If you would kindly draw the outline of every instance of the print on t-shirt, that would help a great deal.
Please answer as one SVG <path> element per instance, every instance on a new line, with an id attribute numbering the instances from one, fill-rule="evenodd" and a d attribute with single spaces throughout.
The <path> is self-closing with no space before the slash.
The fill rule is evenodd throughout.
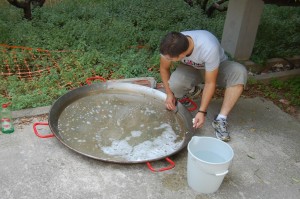
<path id="1" fill-rule="evenodd" d="M 195 68 L 199 69 L 203 69 L 204 67 L 204 63 L 196 63 L 191 60 L 187 59 L 183 58 L 185 59 L 182 59 L 182 62 L 187 65 L 193 66 Z"/>

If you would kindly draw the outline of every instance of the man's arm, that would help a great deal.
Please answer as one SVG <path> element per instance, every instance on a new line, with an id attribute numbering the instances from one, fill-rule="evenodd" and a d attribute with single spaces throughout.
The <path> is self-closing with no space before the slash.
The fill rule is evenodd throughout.
<path id="1" fill-rule="evenodd" d="M 213 71 L 206 71 L 205 74 L 205 85 L 203 91 L 201 102 L 199 110 L 204 111 L 206 111 L 211 100 L 214 94 L 216 86 L 216 82 L 218 73 L 218 68 Z"/>
<path id="2" fill-rule="evenodd" d="M 214 94 L 216 86 L 216 82 L 218 73 L 218 68 L 212 71 L 205 71 L 205 85 L 204 87 L 199 110 L 202 111 L 197 113 L 195 117 L 195 122 L 193 126 L 196 128 L 200 128 L 204 125 L 205 119 L 205 114 L 203 112 L 206 112 L 209 104 Z"/>
<path id="3" fill-rule="evenodd" d="M 160 59 L 160 73 L 164 87 L 166 91 L 167 96 L 168 94 L 172 94 L 172 91 L 170 90 L 168 82 L 170 78 L 170 71 L 171 61 L 168 60 L 162 57 Z"/>
<path id="4" fill-rule="evenodd" d="M 167 98 L 165 102 L 166 107 L 170 110 L 174 110 L 176 108 L 175 105 L 175 98 L 172 91 L 171 90 L 168 82 L 170 78 L 170 73 L 171 61 L 168 60 L 162 57 L 160 59 L 160 72 L 161 78 L 165 89 L 166 95 L 167 93 Z"/>

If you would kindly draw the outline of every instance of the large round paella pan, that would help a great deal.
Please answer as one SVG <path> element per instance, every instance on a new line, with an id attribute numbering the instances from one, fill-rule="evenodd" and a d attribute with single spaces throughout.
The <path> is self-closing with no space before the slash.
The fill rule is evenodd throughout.
<path id="1" fill-rule="evenodd" d="M 105 82 L 103 83 L 96 83 L 75 89 L 65 94 L 55 101 L 50 110 L 48 120 L 49 126 L 52 132 L 59 141 L 69 148 L 85 156 L 104 161 L 119 163 L 139 163 L 152 161 L 162 159 L 170 156 L 178 152 L 186 146 L 193 135 L 194 131 L 192 127 L 192 117 L 189 111 L 179 102 L 176 111 L 172 111 L 166 110 L 164 103 L 166 94 L 158 90 L 136 84 L 126 83 Z"/>

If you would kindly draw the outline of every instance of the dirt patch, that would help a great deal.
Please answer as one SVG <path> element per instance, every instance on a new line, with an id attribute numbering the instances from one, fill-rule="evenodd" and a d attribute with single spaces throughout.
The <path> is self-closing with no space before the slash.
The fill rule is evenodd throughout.
<path id="1" fill-rule="evenodd" d="M 23 129 L 24 126 L 32 124 L 35 121 L 47 121 L 48 119 L 48 114 L 42 114 L 44 115 L 32 116 L 26 116 L 18 118 L 17 117 L 14 121 L 14 125 L 18 127 L 19 129 Z"/>
<path id="2" fill-rule="evenodd" d="M 283 89 L 276 89 L 267 85 L 264 85 L 264 89 L 258 84 L 254 84 L 256 85 L 249 85 L 243 92 L 241 97 L 246 98 L 250 98 L 261 97 L 271 101 L 283 111 L 287 113 L 300 121 L 300 107 L 298 106 L 292 105 L 290 101 L 284 97 L 287 91 Z M 217 89 L 215 93 L 214 98 L 223 98 L 224 94 L 224 89 Z M 276 94 L 276 98 L 269 94 L 272 93 Z M 265 92 L 266 87 L 268 87 L 268 93 Z"/>
<path id="3" fill-rule="evenodd" d="M 256 75 L 261 75 L 266 74 L 275 73 L 293 70 L 298 69 L 300 69 L 300 56 L 293 56 L 295 57 L 287 58 L 274 58 L 267 60 L 267 62 L 263 66 L 261 65 L 248 60 L 249 61 L 243 61 L 240 63 L 244 64 L 249 72 L 249 75 L 255 76 Z"/>
<path id="4" fill-rule="evenodd" d="M 252 98 L 257 97 L 262 97 L 267 99 L 271 101 L 276 105 L 282 110 L 287 113 L 296 118 L 300 121 L 300 107 L 296 106 L 291 103 L 291 99 L 288 99 L 286 94 L 292 92 L 286 89 L 277 89 L 267 84 L 274 78 L 284 81 L 299 76 L 300 62 L 300 55 L 299 55 L 288 58 L 274 58 L 267 60 L 264 66 L 262 66 L 251 61 L 246 61 L 242 62 L 246 67 L 248 71 L 248 76 L 250 80 L 252 76 L 258 83 L 252 84 L 248 84 L 246 90 L 243 92 L 242 97 Z M 218 90 L 215 96 L 220 98 L 223 94 L 223 90 Z M 266 84 L 259 84 L 264 83 Z"/>

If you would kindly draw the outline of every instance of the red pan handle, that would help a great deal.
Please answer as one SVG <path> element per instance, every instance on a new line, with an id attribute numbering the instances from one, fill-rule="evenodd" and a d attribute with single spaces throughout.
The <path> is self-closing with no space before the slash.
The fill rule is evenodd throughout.
<path id="1" fill-rule="evenodd" d="M 197 109 L 197 104 L 192 100 L 188 98 L 184 98 L 178 101 L 182 103 L 186 101 L 192 102 L 191 103 L 193 106 L 187 109 L 191 112 Z"/>
<path id="2" fill-rule="evenodd" d="M 97 80 L 101 80 L 102 82 L 106 82 L 106 79 L 100 76 L 93 76 L 95 77 L 91 77 L 86 79 L 86 83 L 89 85 L 91 85 L 92 82 L 90 81 Z"/>
<path id="3" fill-rule="evenodd" d="M 168 163 L 169 161 L 170 165 L 170 166 L 163 168 L 156 169 L 152 167 L 151 163 L 149 162 L 147 162 L 147 165 L 150 170 L 154 172 L 160 172 L 164 171 L 169 170 L 175 167 L 175 163 L 169 158 L 167 158 L 169 157 L 165 158 Z"/>
<path id="4" fill-rule="evenodd" d="M 38 133 L 36 126 L 41 125 L 48 125 L 48 123 L 46 122 L 36 122 L 38 123 L 34 123 L 33 126 L 34 132 L 38 137 L 43 138 L 47 138 L 54 137 L 54 134 L 42 135 Z"/>

